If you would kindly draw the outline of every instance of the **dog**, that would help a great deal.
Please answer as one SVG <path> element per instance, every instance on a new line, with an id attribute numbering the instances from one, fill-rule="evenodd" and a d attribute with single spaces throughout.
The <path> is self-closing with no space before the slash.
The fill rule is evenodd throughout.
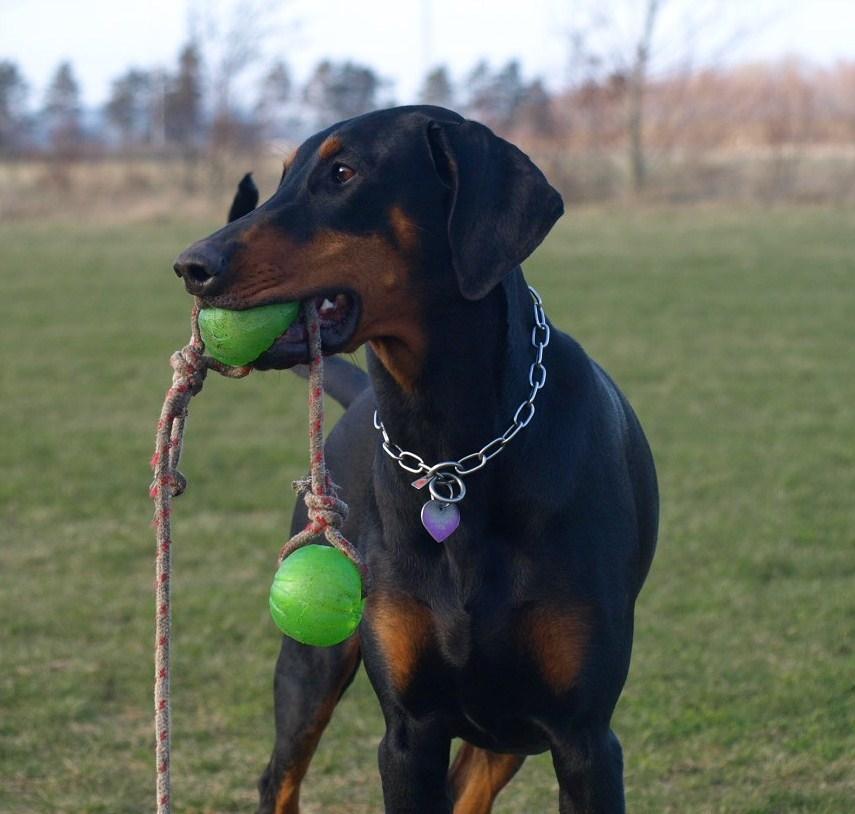
<path id="1" fill-rule="evenodd" d="M 484 814 L 527 756 L 550 751 L 558 783 L 560 814 L 617 814 L 625 810 L 621 745 L 609 725 L 630 664 L 635 602 L 655 554 L 659 497 L 653 459 L 638 419 L 615 384 L 572 338 L 549 324 L 520 267 L 563 213 L 563 199 L 524 153 L 483 126 L 439 107 L 409 106 L 373 112 L 334 125 L 310 138 L 286 161 L 277 191 L 259 207 L 251 178 L 245 178 L 228 225 L 185 250 L 174 265 L 187 290 L 205 306 L 242 309 L 283 301 L 314 300 L 319 307 L 323 350 L 327 356 L 367 346 L 367 376 L 340 358 L 328 368 L 328 388 L 348 408 L 326 442 L 327 465 L 351 509 L 342 532 L 357 546 L 369 573 L 364 617 L 357 634 L 333 648 L 313 648 L 284 637 L 275 671 L 275 746 L 260 782 L 259 812 L 298 813 L 300 785 L 325 726 L 362 661 L 378 698 L 386 724 L 378 757 L 387 814 Z M 284 369 L 309 362 L 305 325 L 298 321 L 253 363 L 257 369 Z M 460 526 L 439 543 L 419 517 L 427 500 L 440 515 L 454 505 Z M 293 530 L 306 525 L 306 508 L 297 506 Z M 463 739 L 449 770 L 451 739 Z"/>

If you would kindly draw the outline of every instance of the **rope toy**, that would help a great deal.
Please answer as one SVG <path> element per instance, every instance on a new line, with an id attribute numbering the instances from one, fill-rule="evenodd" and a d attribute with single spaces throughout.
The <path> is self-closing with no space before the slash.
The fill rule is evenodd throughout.
<path id="1" fill-rule="evenodd" d="M 351 635 L 361 619 L 366 570 L 356 550 L 340 531 L 348 511 L 327 471 L 323 451 L 323 363 L 319 317 L 313 300 L 303 304 L 311 357 L 309 380 L 309 426 L 310 476 L 292 484 L 307 506 L 310 522 L 281 548 L 270 601 L 275 623 L 287 634 L 311 644 L 335 644 Z M 251 366 L 231 366 L 204 354 L 205 347 L 199 328 L 200 307 L 197 302 L 191 313 L 191 339 L 185 347 L 171 355 L 172 384 L 167 391 L 157 427 L 155 452 L 151 461 L 154 477 L 149 491 L 155 507 L 153 524 L 157 543 L 155 588 L 156 598 L 154 701 L 156 746 L 156 814 L 171 814 L 170 752 L 171 746 L 170 689 L 172 500 L 185 491 L 187 481 L 178 469 L 190 400 L 201 391 L 209 368 L 228 378 L 243 378 L 253 370 Z M 320 635 L 312 636 L 313 599 L 321 591 L 334 602 L 320 602 L 321 619 L 314 619 L 314 628 L 320 628 Z M 294 557 L 289 557 L 321 533 L 333 548 L 310 545 Z"/>

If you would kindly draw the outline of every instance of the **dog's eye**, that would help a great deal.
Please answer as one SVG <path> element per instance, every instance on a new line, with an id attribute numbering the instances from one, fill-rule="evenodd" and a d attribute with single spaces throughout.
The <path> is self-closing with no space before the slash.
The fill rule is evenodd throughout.
<path id="1" fill-rule="evenodd" d="M 335 183 L 340 184 L 346 184 L 356 173 L 352 168 L 340 162 L 336 162 L 332 168 L 332 178 Z"/>

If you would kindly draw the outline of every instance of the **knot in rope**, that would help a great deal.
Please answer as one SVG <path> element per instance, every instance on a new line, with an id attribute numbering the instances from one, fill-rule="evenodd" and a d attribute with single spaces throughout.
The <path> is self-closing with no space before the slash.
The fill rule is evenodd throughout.
<path id="1" fill-rule="evenodd" d="M 192 396 L 197 395 L 201 390 L 209 367 L 206 357 L 203 356 L 201 348 L 196 346 L 191 342 L 179 351 L 174 352 L 170 358 L 170 363 L 173 370 L 173 386 L 177 388 L 187 388 L 181 392 L 187 392 Z"/>
<path id="2" fill-rule="evenodd" d="M 163 485 L 168 487 L 171 489 L 172 497 L 176 497 L 183 494 L 187 487 L 187 479 L 179 470 L 175 469 L 163 477 Z"/>
<path id="3" fill-rule="evenodd" d="M 312 491 L 312 481 L 310 476 L 293 482 L 293 487 L 298 496 L 302 497 L 307 508 L 313 532 L 318 533 L 329 527 L 337 530 L 341 530 L 348 513 L 348 505 L 337 496 L 337 487 L 327 475 L 324 493 L 317 493 Z"/>

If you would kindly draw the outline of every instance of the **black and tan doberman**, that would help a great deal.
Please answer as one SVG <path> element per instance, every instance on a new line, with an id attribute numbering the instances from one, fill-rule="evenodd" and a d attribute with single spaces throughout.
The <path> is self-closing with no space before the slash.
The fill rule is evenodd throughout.
<path id="1" fill-rule="evenodd" d="M 636 416 L 614 383 L 571 337 L 553 328 L 542 354 L 543 371 L 533 364 L 545 337 L 519 264 L 539 245 L 564 209 L 561 198 L 525 154 L 484 127 L 441 108 L 418 106 L 378 111 L 336 125 L 307 140 L 288 161 L 276 193 L 258 208 L 249 178 L 234 205 L 235 221 L 185 250 L 174 267 L 201 304 L 242 310 L 267 303 L 314 298 L 320 307 L 324 351 L 329 355 L 367 345 L 369 378 L 340 361 L 329 368 L 330 390 L 349 406 L 327 441 L 328 466 L 351 510 L 343 532 L 358 546 L 370 573 L 366 612 L 357 636 L 333 648 L 310 648 L 285 637 L 275 672 L 276 742 L 260 783 L 260 812 L 297 813 L 300 785 L 322 732 L 362 660 L 379 699 L 387 728 L 378 750 L 386 812 L 393 814 L 484 814 L 527 756 L 550 750 L 558 781 L 561 813 L 623 812 L 622 749 L 609 724 L 630 663 L 635 601 L 650 566 L 657 534 L 658 494 L 652 457 Z M 535 382 L 545 384 L 536 394 L 534 416 L 484 466 L 462 478 L 466 491 L 456 532 L 438 544 L 419 520 L 427 495 L 384 449 L 373 419 L 375 408 L 395 452 L 413 453 L 430 464 L 457 461 L 507 433 Z M 260 369 L 291 367 L 308 361 L 305 327 L 297 323 L 254 363 Z M 450 499 L 458 483 L 450 476 L 436 483 Z M 295 511 L 294 530 L 306 524 L 302 506 Z M 452 738 L 463 739 L 453 763 L 449 757 Z"/>

